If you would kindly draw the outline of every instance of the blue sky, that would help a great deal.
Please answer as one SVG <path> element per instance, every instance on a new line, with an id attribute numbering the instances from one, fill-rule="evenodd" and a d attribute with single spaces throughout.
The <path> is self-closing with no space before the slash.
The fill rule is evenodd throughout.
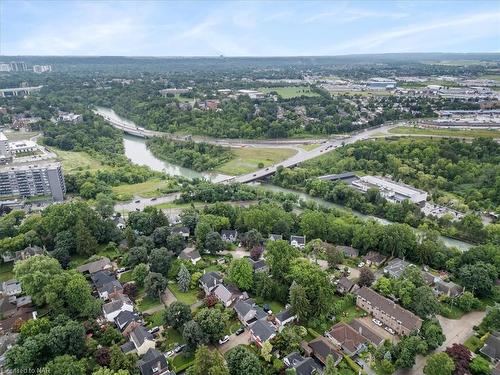
<path id="1" fill-rule="evenodd" d="M 324 55 L 403 52 L 500 52 L 500 1 L 494 1 L 317 1 L 178 1 L 55 1 L 0 0 L 0 55 L 114 55 L 147 56 L 257 56 Z"/>

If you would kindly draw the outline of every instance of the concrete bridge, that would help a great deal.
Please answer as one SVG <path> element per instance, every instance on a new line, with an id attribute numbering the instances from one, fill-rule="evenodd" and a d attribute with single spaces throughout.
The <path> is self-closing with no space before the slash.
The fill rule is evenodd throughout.
<path id="1" fill-rule="evenodd" d="M 35 92 L 40 91 L 43 86 L 41 84 L 40 86 L 30 87 L 9 88 L 4 89 L 0 89 L 0 97 L 16 96 L 23 95 L 27 95 L 33 92 Z"/>

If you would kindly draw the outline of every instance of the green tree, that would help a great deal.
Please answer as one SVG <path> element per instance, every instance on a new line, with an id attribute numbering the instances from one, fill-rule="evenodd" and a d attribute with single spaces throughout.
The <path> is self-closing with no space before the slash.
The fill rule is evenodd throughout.
<path id="1" fill-rule="evenodd" d="M 241 290 L 248 291 L 252 289 L 253 285 L 253 278 L 254 276 L 253 271 L 253 267 L 247 259 L 243 258 L 241 259 L 236 259 L 232 260 L 228 270 L 228 277 L 229 281 L 237 285 Z"/>
<path id="2" fill-rule="evenodd" d="M 165 277 L 158 273 L 150 272 L 146 278 L 144 284 L 147 292 L 150 297 L 155 298 L 159 298 L 164 291 L 167 285 L 167 281 Z"/>
<path id="3" fill-rule="evenodd" d="M 491 374 L 490 363 L 485 359 L 480 356 L 477 356 L 470 362 L 469 367 L 470 370 L 473 375 L 487 375 Z"/>
<path id="4" fill-rule="evenodd" d="M 131 373 L 126 370 L 121 369 L 123 370 L 114 371 L 110 369 L 106 368 L 99 368 L 99 369 L 93 372 L 92 371 L 92 375 L 128 375 Z"/>
<path id="5" fill-rule="evenodd" d="M 85 225 L 82 220 L 78 220 L 75 227 L 75 231 L 76 249 L 77 254 L 88 256 L 95 254 L 97 250 L 97 241 L 90 231 Z"/>
<path id="6" fill-rule="evenodd" d="M 431 288 L 427 286 L 420 286 L 414 290 L 411 305 L 411 309 L 414 313 L 423 318 L 427 318 L 430 316 L 432 316 L 439 311 L 439 303 L 433 292 Z"/>
<path id="7" fill-rule="evenodd" d="M 177 280 L 179 288 L 182 292 L 188 292 L 191 282 L 191 276 L 188 270 L 185 266 L 186 265 L 182 264 L 179 271 L 177 278 Z"/>
<path id="8" fill-rule="evenodd" d="M 97 212 L 102 216 L 100 217 L 107 218 L 109 217 L 113 214 L 114 210 L 114 206 L 115 202 L 112 196 L 107 194 L 102 193 L 98 193 L 96 196 L 95 203 L 95 208 Z"/>
<path id="9" fill-rule="evenodd" d="M 219 233 L 215 232 L 211 232 L 206 235 L 206 238 L 204 244 L 204 248 L 209 252 L 212 254 L 215 254 L 220 252 L 225 249 L 225 244 L 221 237 Z"/>
<path id="10" fill-rule="evenodd" d="M 446 338 L 439 323 L 437 319 L 432 320 L 427 320 L 423 323 L 421 333 L 423 338 L 427 344 L 429 350 L 433 350 L 439 348 Z"/>
<path id="11" fill-rule="evenodd" d="M 289 298 L 291 306 L 291 311 L 297 316 L 299 320 L 305 320 L 310 315 L 311 305 L 309 300 L 307 296 L 306 289 L 300 285 L 294 282 L 290 288 L 289 294 Z"/>
<path id="12" fill-rule="evenodd" d="M 273 347 L 270 341 L 267 341 L 263 343 L 261 349 L 261 355 L 263 359 L 267 362 L 271 362 L 270 361 L 272 358 L 272 353 Z"/>
<path id="13" fill-rule="evenodd" d="M 124 354 L 121 350 L 117 345 L 113 345 L 110 349 L 110 361 L 109 368 L 114 371 L 124 370 L 128 371 L 132 374 L 135 373 L 136 369 L 137 356 L 134 354 Z"/>
<path id="14" fill-rule="evenodd" d="M 335 362 L 332 356 L 333 355 L 328 355 L 326 360 L 325 367 L 323 371 L 323 375 L 339 375 L 339 371 L 337 369 L 335 365 Z"/>
<path id="15" fill-rule="evenodd" d="M 428 359 L 423 371 L 425 375 L 451 375 L 455 368 L 455 366 L 453 361 L 446 353 L 442 352 L 431 355 Z"/>
<path id="16" fill-rule="evenodd" d="M 191 309 L 188 305 L 183 303 L 179 301 L 175 301 L 165 309 L 165 318 L 166 324 L 176 329 L 182 329 L 183 325 L 192 319 Z"/>
<path id="17" fill-rule="evenodd" d="M 292 246 L 288 242 L 283 240 L 277 241 L 271 241 L 267 243 L 266 252 L 266 261 L 268 262 L 273 278 L 279 281 L 285 281 L 291 265 L 292 260 L 299 257 L 299 252 Z"/>
<path id="18" fill-rule="evenodd" d="M 185 241 L 182 235 L 180 234 L 172 234 L 167 237 L 165 247 L 166 245 L 167 249 L 174 253 L 174 254 L 179 255 L 185 247 Z"/>
<path id="19" fill-rule="evenodd" d="M 423 354 L 427 351 L 427 346 L 425 342 L 419 336 L 413 335 L 408 336 L 404 336 L 398 344 L 399 355 L 395 363 L 397 367 L 404 368 L 411 368 L 415 363 L 415 359 L 417 354 Z"/>
<path id="20" fill-rule="evenodd" d="M 250 249 L 260 245 L 263 240 L 261 233 L 254 229 L 251 229 L 251 230 L 245 233 L 243 239 L 244 246 Z"/>
<path id="21" fill-rule="evenodd" d="M 367 266 L 364 267 L 360 269 L 360 274 L 359 278 L 358 283 L 361 286 L 370 286 L 373 282 L 375 279 L 375 277 L 373 273 Z"/>
<path id="22" fill-rule="evenodd" d="M 147 264 L 141 263 L 137 265 L 133 269 L 132 273 L 132 277 L 138 287 L 142 287 L 149 272 L 149 268 Z"/>
<path id="23" fill-rule="evenodd" d="M 47 256 L 37 256 L 35 257 L 31 257 L 21 262 L 17 262 L 14 267 L 14 272 L 15 278 L 21 282 L 23 290 L 27 295 L 31 295 L 33 302 L 37 305 L 42 305 L 46 303 L 44 289 L 51 281 L 54 276 L 62 273 L 63 271 L 57 260 Z"/>
<path id="24" fill-rule="evenodd" d="M 130 266 L 135 266 L 142 263 L 148 263 L 148 251 L 146 247 L 142 246 L 137 246 L 129 249 L 129 251 L 127 255 L 127 264 Z M 137 242 L 140 238 L 136 240 Z"/>
<path id="25" fill-rule="evenodd" d="M 227 317 L 225 313 L 217 309 L 212 309 L 204 308 L 199 310 L 194 320 L 199 323 L 202 330 L 207 337 L 209 342 L 213 344 L 217 343 L 224 335 L 227 319 Z"/>
<path id="26" fill-rule="evenodd" d="M 167 277 L 172 260 L 172 256 L 170 252 L 167 248 L 164 247 L 156 249 L 153 249 L 149 257 L 150 271 L 161 274 Z"/>
<path id="27" fill-rule="evenodd" d="M 465 288 L 471 290 L 475 295 L 484 297 L 490 295 L 497 276 L 497 271 L 493 265 L 482 262 L 477 262 L 476 264 L 466 265 L 460 268 L 458 272 L 458 276 Z"/>
<path id="28" fill-rule="evenodd" d="M 201 328 L 199 324 L 193 320 L 189 320 L 184 326 L 182 332 L 183 337 L 186 343 L 188 351 L 194 352 L 198 346 L 206 343 L 207 339 Z"/>
<path id="29" fill-rule="evenodd" d="M 60 375 L 85 375 L 86 369 L 83 363 L 79 361 L 74 357 L 69 355 L 63 355 L 57 357 L 53 360 L 47 363 L 47 364 L 43 370 L 49 374 Z"/>
<path id="30" fill-rule="evenodd" d="M 251 375 L 258 375 L 262 374 L 262 369 L 261 364 L 258 357 L 252 352 L 243 346 L 237 346 L 228 353 L 227 360 L 230 375 L 238 375 L 242 374 Z"/>
<path id="31" fill-rule="evenodd" d="M 211 351 L 205 346 L 203 345 L 197 348 L 194 361 L 192 368 L 191 366 L 186 373 L 189 375 L 229 375 L 229 371 L 226 364 L 224 359 L 221 355 L 218 350 Z"/>

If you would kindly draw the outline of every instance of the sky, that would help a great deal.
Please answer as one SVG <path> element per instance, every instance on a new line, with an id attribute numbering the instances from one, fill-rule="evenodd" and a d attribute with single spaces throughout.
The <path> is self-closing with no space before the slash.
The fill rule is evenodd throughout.
<path id="1" fill-rule="evenodd" d="M 190 1 L 124 1 L 86 1 L 0 0 L 0 55 L 77 55 L 156 56 L 310 56 L 373 53 L 428 52 L 500 52 L 500 1 L 427 1 L 423 0 L 407 1 L 213 1 L 206 0 Z"/>

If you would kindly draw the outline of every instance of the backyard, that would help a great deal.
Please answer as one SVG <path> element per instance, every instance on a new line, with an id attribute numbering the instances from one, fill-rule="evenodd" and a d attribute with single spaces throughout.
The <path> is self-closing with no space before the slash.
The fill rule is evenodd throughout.
<path id="1" fill-rule="evenodd" d="M 1 282 L 9 280 L 13 278 L 14 276 L 13 271 L 12 273 L 13 266 L 13 262 L 8 262 L 10 263 L 1 263 L 0 266 L 0 280 Z"/>
<path id="2" fill-rule="evenodd" d="M 177 284 L 172 283 L 168 285 L 168 289 L 172 292 L 177 299 L 179 301 L 184 303 L 188 305 L 192 305 L 198 301 L 197 294 L 198 294 L 198 290 L 197 289 L 189 290 L 189 291 L 185 293 L 180 291 L 180 290 Z"/>

